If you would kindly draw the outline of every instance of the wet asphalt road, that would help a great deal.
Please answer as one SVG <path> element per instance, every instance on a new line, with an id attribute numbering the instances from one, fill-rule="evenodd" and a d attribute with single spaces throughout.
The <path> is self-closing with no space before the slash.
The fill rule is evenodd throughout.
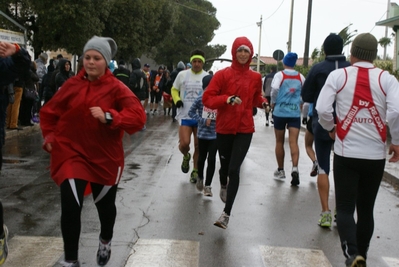
<path id="1" fill-rule="evenodd" d="M 199 251 L 192 251 L 193 255 L 198 254 L 197 265 L 202 267 L 215 266 L 269 266 L 259 251 L 261 247 L 265 246 L 321 250 L 333 266 L 344 266 L 336 225 L 329 229 L 323 229 L 317 226 L 320 207 L 315 178 L 308 176 L 312 166 L 304 150 L 304 132 L 300 133 L 299 142 L 301 152 L 299 164 L 301 183 L 299 187 L 291 187 L 289 177 L 284 181 L 272 179 L 275 166 L 273 127 L 264 127 L 264 115 L 260 111 L 255 118 L 256 128 L 251 147 L 242 166 L 240 187 L 232 212 L 228 229 L 223 230 L 212 225 L 224 209 L 218 194 L 220 187 L 216 171 L 213 183 L 213 198 L 205 197 L 195 189 L 195 185 L 189 183 L 189 174 L 181 173 L 180 166 L 182 157 L 178 149 L 177 123 L 171 123 L 171 118 L 162 114 L 148 118 L 146 130 L 124 138 L 126 163 L 117 198 L 118 213 L 113 242 L 112 258 L 108 266 L 120 267 L 125 265 L 138 240 L 182 240 L 199 242 Z M 7 139 L 3 152 L 5 161 L 0 179 L 0 196 L 5 209 L 5 220 L 10 232 L 10 236 L 61 237 L 59 222 L 60 213 L 59 190 L 48 175 L 49 155 L 41 149 L 42 138 L 39 130 L 28 134 L 21 134 Z M 375 229 L 369 252 L 368 266 L 389 266 L 383 258 L 399 258 L 399 233 L 396 228 L 399 218 L 399 194 L 390 184 L 383 182 L 377 200 L 375 211 Z M 82 266 L 96 266 L 94 258 L 99 230 L 97 214 L 91 197 L 86 197 L 83 211 L 80 256 Z M 285 167 L 288 175 L 290 167 L 289 150 L 286 145 Z M 330 206 L 334 209 L 334 187 L 331 183 L 330 196 Z"/>

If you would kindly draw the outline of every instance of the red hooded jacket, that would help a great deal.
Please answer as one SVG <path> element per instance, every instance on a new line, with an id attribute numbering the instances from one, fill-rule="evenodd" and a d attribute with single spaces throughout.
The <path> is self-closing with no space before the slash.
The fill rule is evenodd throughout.
<path id="1" fill-rule="evenodd" d="M 216 72 L 212 80 L 203 94 L 203 104 L 209 108 L 218 110 L 216 121 L 216 132 L 222 134 L 251 133 L 255 132 L 253 117 L 253 107 L 262 107 L 262 104 L 268 101 L 262 95 L 262 81 L 261 74 L 252 70 L 249 66 L 251 62 L 253 54 L 253 46 L 247 37 L 237 37 L 234 42 L 231 51 L 233 60 L 231 66 Z M 243 65 L 238 62 L 236 56 L 236 51 L 241 45 L 245 45 L 250 48 L 251 54 L 247 63 Z M 233 105 L 227 104 L 227 98 L 233 95 L 238 96 L 243 102 L 239 105 Z"/>
<path id="2" fill-rule="evenodd" d="M 51 160 L 51 178 L 59 185 L 67 178 L 77 178 L 104 185 L 113 185 L 119 182 L 124 166 L 124 153 L 122 139 L 125 131 L 130 135 L 142 129 L 146 120 L 146 114 L 138 98 L 107 69 L 105 74 L 95 81 L 89 81 L 86 77 L 86 73 L 83 68 L 77 75 L 67 80 L 62 87 L 40 111 L 40 124 L 45 142 L 43 147 L 46 149 L 45 143 L 52 143 Z M 89 108 L 98 105 L 103 111 L 112 113 L 113 121 L 110 125 L 102 123 L 91 115 Z"/>

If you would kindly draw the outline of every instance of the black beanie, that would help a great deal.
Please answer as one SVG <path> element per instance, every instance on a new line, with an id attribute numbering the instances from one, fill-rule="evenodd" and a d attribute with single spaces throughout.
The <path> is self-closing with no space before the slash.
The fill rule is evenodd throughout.
<path id="1" fill-rule="evenodd" d="M 343 46 L 343 40 L 339 35 L 335 34 L 332 33 L 324 40 L 323 47 L 325 55 L 329 56 L 330 55 L 340 55 L 342 54 Z"/>
<path id="2" fill-rule="evenodd" d="M 211 80 L 213 77 L 213 75 L 206 75 L 208 76 L 204 76 L 202 80 L 202 87 L 204 91 L 205 89 L 209 84 Z"/>
<path id="3" fill-rule="evenodd" d="M 351 55 L 361 60 L 372 62 L 376 59 L 377 55 L 377 51 L 378 43 L 377 39 L 371 34 L 369 33 L 363 33 L 358 35 L 357 35 L 353 42 L 352 43 L 351 51 Z"/>

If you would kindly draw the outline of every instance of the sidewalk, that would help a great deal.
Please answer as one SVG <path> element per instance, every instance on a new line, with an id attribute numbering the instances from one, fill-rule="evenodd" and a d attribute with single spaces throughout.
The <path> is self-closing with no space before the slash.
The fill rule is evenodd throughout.
<path id="1" fill-rule="evenodd" d="M 24 135 L 29 134 L 33 132 L 40 131 L 40 126 L 39 124 L 35 124 L 32 126 L 25 126 L 19 127 L 23 129 L 21 130 L 14 130 L 6 129 L 6 134 L 5 138 L 6 140 L 20 135 Z"/>

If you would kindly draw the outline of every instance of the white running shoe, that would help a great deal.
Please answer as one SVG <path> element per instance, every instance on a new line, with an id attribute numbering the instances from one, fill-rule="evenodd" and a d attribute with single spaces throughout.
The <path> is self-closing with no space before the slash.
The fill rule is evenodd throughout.
<path id="1" fill-rule="evenodd" d="M 279 170 L 277 169 L 274 173 L 274 177 L 280 179 L 284 179 L 286 178 L 285 173 L 285 171 L 283 170 Z"/>

